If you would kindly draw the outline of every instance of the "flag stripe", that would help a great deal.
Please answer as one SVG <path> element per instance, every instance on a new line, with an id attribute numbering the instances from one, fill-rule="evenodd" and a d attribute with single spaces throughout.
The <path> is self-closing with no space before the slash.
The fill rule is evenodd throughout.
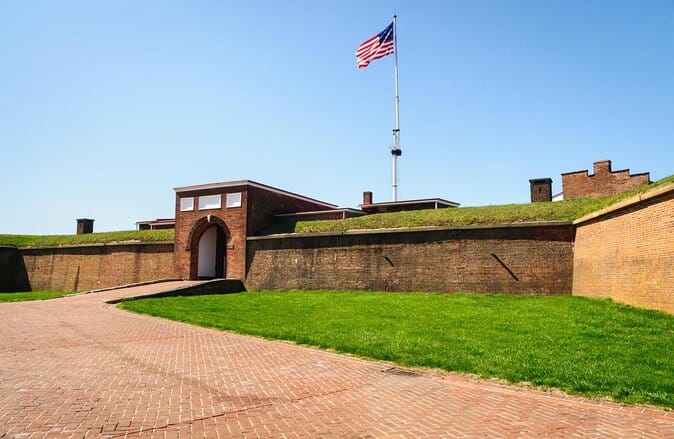
<path id="1" fill-rule="evenodd" d="M 394 36 L 393 23 L 391 23 L 385 30 L 374 36 L 366 40 L 357 47 L 356 54 L 357 67 L 359 68 L 366 67 L 373 61 L 381 58 L 387 55 L 394 53 L 395 49 L 394 44 Z"/>

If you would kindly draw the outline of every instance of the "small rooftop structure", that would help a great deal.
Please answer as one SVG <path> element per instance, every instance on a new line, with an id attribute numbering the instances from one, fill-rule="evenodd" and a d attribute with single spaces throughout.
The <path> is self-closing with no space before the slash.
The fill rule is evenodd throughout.
<path id="1" fill-rule="evenodd" d="M 545 202 L 552 201 L 553 198 L 552 193 L 552 178 L 537 178 L 535 179 L 530 179 L 531 202 Z"/>
<path id="2" fill-rule="evenodd" d="M 459 203 L 439 198 L 418 199 L 387 202 L 380 202 L 376 203 L 372 202 L 372 192 L 367 191 L 363 193 L 363 202 L 359 207 L 367 214 L 382 213 L 387 212 L 410 211 L 415 210 L 438 209 L 442 208 L 459 207 Z"/>
<path id="3" fill-rule="evenodd" d="M 334 220 L 343 219 L 366 215 L 366 212 L 357 209 L 347 208 L 337 208 L 337 209 L 314 211 L 280 214 L 276 214 L 274 217 L 277 222 L 313 221 L 320 220 Z"/>
<path id="4" fill-rule="evenodd" d="M 164 219 L 159 219 L 144 221 L 140 221 L 136 222 L 137 230 L 150 230 L 171 229 L 175 228 L 175 218 L 166 218 Z"/>
<path id="5" fill-rule="evenodd" d="M 95 220 L 94 219 L 86 218 L 79 218 L 75 220 L 77 223 L 76 234 L 88 234 L 93 233 L 93 224 Z"/>

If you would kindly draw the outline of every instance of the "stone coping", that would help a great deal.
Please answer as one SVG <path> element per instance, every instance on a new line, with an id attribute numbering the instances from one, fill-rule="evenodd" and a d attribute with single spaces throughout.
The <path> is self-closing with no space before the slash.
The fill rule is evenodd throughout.
<path id="1" fill-rule="evenodd" d="M 276 234 L 261 236 L 251 236 L 246 239 L 250 241 L 289 238 L 320 237 L 327 236 L 359 235 L 378 234 L 410 233 L 421 232 L 464 230 L 499 229 L 537 227 L 570 226 L 574 223 L 571 221 L 539 221 L 537 222 L 503 223 L 489 224 L 480 224 L 464 226 L 428 226 L 408 228 L 364 229 L 357 229 L 344 231 L 326 232 L 290 233 Z"/>
<path id="2" fill-rule="evenodd" d="M 573 225 L 579 225 L 592 220 L 629 207 L 644 201 L 670 193 L 674 191 L 674 183 L 668 183 L 663 185 L 625 199 L 615 203 L 605 208 L 591 213 L 573 221 Z"/>

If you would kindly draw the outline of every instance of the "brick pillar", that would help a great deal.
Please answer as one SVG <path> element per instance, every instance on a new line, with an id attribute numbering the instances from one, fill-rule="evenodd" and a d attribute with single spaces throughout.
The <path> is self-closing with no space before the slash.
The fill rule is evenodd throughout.
<path id="1" fill-rule="evenodd" d="M 541 202 L 552 201 L 552 178 L 540 178 L 538 179 L 530 179 L 531 202 Z"/>
<path id="2" fill-rule="evenodd" d="M 76 220 L 77 222 L 77 229 L 76 233 L 79 234 L 88 234 L 93 233 L 93 227 L 94 219 L 82 218 Z"/>

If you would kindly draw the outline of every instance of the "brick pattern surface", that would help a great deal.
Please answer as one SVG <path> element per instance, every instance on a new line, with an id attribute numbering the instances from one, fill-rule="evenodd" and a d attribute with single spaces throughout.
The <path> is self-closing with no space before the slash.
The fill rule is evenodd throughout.
<path id="1" fill-rule="evenodd" d="M 519 294 L 570 294 L 573 262 L 573 227 L 569 225 L 502 227 L 452 229 L 439 231 L 411 231 L 391 233 L 344 234 L 254 239 L 248 241 L 249 268 L 245 283 L 248 290 L 275 289 L 343 289 L 391 291 L 492 292 Z"/>
<path id="2" fill-rule="evenodd" d="M 592 297 L 606 297 L 636 306 L 661 310 L 674 314 L 674 189 L 659 197 L 639 202 L 627 208 L 599 218 L 578 225 L 576 233 L 573 284 L 573 294 Z"/>
<path id="3" fill-rule="evenodd" d="M 34 291 L 43 290 L 68 291 L 84 291 L 155 280 L 175 278 L 173 271 L 173 242 L 161 243 L 109 244 L 38 248 L 23 248 L 19 250 L 23 264 L 22 268 L 28 277 L 30 289 Z"/>
<path id="4" fill-rule="evenodd" d="M 210 330 L 121 311 L 102 301 L 122 296 L 151 293 L 187 284 L 174 282 L 45 301 L 2 304 L 0 310 L 0 438 L 83 437 L 307 438 L 492 437 L 625 437 L 654 438 L 674 437 L 674 413 L 649 407 L 628 407 L 558 394 L 523 389 L 454 375 L 392 368 L 392 364 L 363 360 L 282 342 L 265 340 Z"/>

